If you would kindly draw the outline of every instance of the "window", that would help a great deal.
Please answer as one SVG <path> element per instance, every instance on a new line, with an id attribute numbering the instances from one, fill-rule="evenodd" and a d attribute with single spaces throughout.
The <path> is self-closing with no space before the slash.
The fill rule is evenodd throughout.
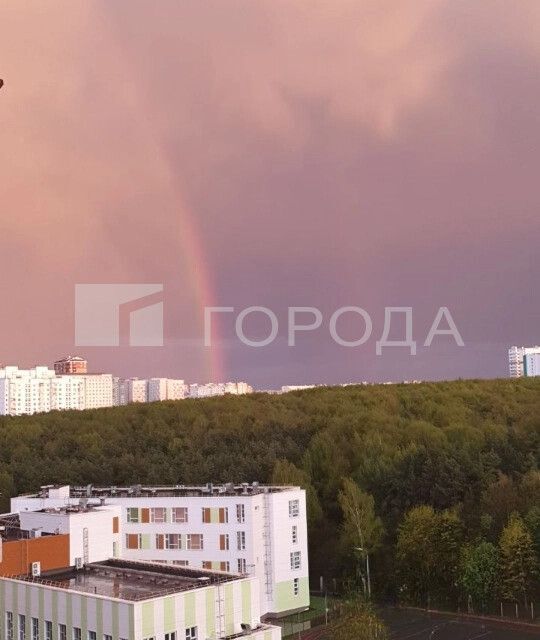
<path id="1" fill-rule="evenodd" d="M 238 573 L 242 574 L 246 574 L 247 572 L 247 568 L 246 559 L 242 558 L 239 558 L 237 562 Z"/>
<path id="2" fill-rule="evenodd" d="M 171 633 L 166 633 L 164 637 L 165 639 L 166 640 L 176 640 L 176 632 L 169 632 Z"/>
<path id="3" fill-rule="evenodd" d="M 32 617 L 31 620 L 31 634 L 32 640 L 39 640 L 39 620 L 36 618 Z"/>
<path id="4" fill-rule="evenodd" d="M 245 532 L 243 531 L 238 531 L 237 534 L 237 549 L 240 550 L 245 550 L 246 546 L 246 539 Z"/>
<path id="5" fill-rule="evenodd" d="M 194 550 L 203 550 L 203 534 L 187 534 L 187 549 Z"/>
<path id="6" fill-rule="evenodd" d="M 229 550 L 229 535 L 227 534 L 221 534 L 220 537 L 220 550 Z"/>
<path id="7" fill-rule="evenodd" d="M 189 561 L 185 560 L 173 560 L 172 563 L 173 565 L 182 566 L 189 566 Z"/>
<path id="8" fill-rule="evenodd" d="M 88 630 L 88 640 L 97 640 L 97 635 L 95 631 Z"/>
<path id="9" fill-rule="evenodd" d="M 299 594 L 299 578 L 295 578 L 293 581 L 293 590 L 294 596 L 298 596 Z"/>
<path id="10" fill-rule="evenodd" d="M 176 523 L 188 523 L 188 509 L 184 507 L 174 507 L 172 510 L 172 521 Z"/>
<path id="11" fill-rule="evenodd" d="M 165 534 L 165 541 L 164 539 L 165 549 L 177 550 L 181 548 L 181 534 Z"/>
<path id="12" fill-rule="evenodd" d="M 292 528 L 292 543 L 295 544 L 298 542 L 298 529 L 296 525 L 293 525 Z"/>
<path id="13" fill-rule="evenodd" d="M 52 621 L 45 620 L 45 632 L 44 636 L 45 640 L 52 640 Z"/>
<path id="14" fill-rule="evenodd" d="M 301 552 L 299 551 L 295 551 L 290 554 L 290 562 L 291 570 L 299 570 L 301 567 Z"/>
<path id="15" fill-rule="evenodd" d="M 202 568 L 206 570 L 212 570 L 212 562 L 210 561 L 203 561 L 202 564 Z"/>
<path id="16" fill-rule="evenodd" d="M 245 508 L 244 504 L 237 504 L 236 507 L 236 511 L 237 523 L 239 523 L 243 524 L 245 521 Z"/>
<path id="17" fill-rule="evenodd" d="M 202 522 L 205 523 L 210 523 L 211 521 L 211 509 L 209 508 L 202 508 Z"/>
<path id="18" fill-rule="evenodd" d="M 140 549 L 142 545 L 141 544 L 142 540 L 141 538 L 141 534 L 126 534 L 126 548 L 129 549 Z"/>
<path id="19" fill-rule="evenodd" d="M 130 523 L 138 523 L 139 521 L 139 509 L 137 508 L 127 508 L 127 522 Z"/>
<path id="20" fill-rule="evenodd" d="M 220 570 L 224 572 L 230 572 L 230 565 L 229 561 L 222 561 L 220 564 Z"/>
<path id="21" fill-rule="evenodd" d="M 6 615 L 6 640 L 13 640 L 14 638 L 13 617 L 13 613 L 7 610 Z"/>
<path id="22" fill-rule="evenodd" d="M 150 522 L 155 523 L 166 523 L 166 508 L 160 507 L 155 508 L 150 508 Z"/>
<path id="23" fill-rule="evenodd" d="M 186 629 L 185 635 L 185 639 L 188 640 L 198 640 L 197 627 L 191 627 Z"/>
<path id="24" fill-rule="evenodd" d="M 58 627 L 59 636 L 59 640 L 67 640 L 67 629 L 66 625 L 62 624 L 59 624 Z"/>
<path id="25" fill-rule="evenodd" d="M 228 523 L 228 508 L 219 508 L 219 523 Z"/>
<path id="26" fill-rule="evenodd" d="M 26 616 L 21 614 L 20 613 L 18 617 L 19 625 L 18 629 L 19 633 L 19 640 L 25 640 L 26 636 Z"/>
<path id="27" fill-rule="evenodd" d="M 81 628 L 75 627 L 73 627 L 73 640 L 81 640 L 82 635 Z"/>
<path id="28" fill-rule="evenodd" d="M 114 516 L 112 520 L 112 533 L 115 534 L 119 533 L 119 518 L 116 516 Z"/>
<path id="29" fill-rule="evenodd" d="M 106 634 L 103 635 L 103 640 L 113 640 L 112 637 L 112 635 Z"/>
<path id="30" fill-rule="evenodd" d="M 289 517 L 299 517 L 300 507 L 298 498 L 297 500 L 293 500 L 289 501 Z"/>

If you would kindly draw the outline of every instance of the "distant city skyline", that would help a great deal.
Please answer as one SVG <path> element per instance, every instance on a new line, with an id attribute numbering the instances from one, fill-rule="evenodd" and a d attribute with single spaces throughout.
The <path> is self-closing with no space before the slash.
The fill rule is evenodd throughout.
<path id="1" fill-rule="evenodd" d="M 2 23 L 0 114 L 2 123 L 0 249 L 3 267 L 0 277 L 0 360 L 27 367 L 75 351 L 75 286 L 83 284 L 163 283 L 163 347 L 90 347 L 86 353 L 96 369 L 127 377 L 182 376 L 190 380 L 249 380 L 257 389 L 292 384 L 507 376 L 507 346 L 538 343 L 539 302 L 537 290 L 540 194 L 537 175 L 540 123 L 539 2 L 523 0 L 514 12 L 504 3 L 435 0 L 401 3 L 382 1 L 239 2 L 233 10 L 221 3 L 145 3 L 77 2 L 61 0 L 43 12 L 15 0 L 0 5 Z M 287 346 L 287 309 L 292 306 L 319 307 L 326 323 L 334 308 L 356 305 L 371 313 L 378 335 L 354 350 L 333 343 L 325 328 L 301 335 L 295 348 Z M 413 307 L 415 337 L 424 338 L 437 308 L 448 306 L 464 339 L 464 348 L 444 338 L 414 355 L 396 347 L 376 356 L 374 343 L 381 335 L 385 307 Z M 273 308 L 281 324 L 276 340 L 266 348 L 250 348 L 235 339 L 234 319 L 217 321 L 213 347 L 204 347 L 203 314 L 207 306 Z M 349 340 L 362 333 L 357 318 L 347 318 L 339 328 Z M 256 339 L 267 334 L 266 318 L 251 322 L 246 332 Z"/>

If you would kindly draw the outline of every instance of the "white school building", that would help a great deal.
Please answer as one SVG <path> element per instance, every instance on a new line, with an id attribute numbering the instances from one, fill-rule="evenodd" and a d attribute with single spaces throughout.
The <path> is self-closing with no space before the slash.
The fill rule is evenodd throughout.
<path id="1" fill-rule="evenodd" d="M 266 486 L 244 483 L 239 485 L 227 484 L 223 485 L 152 487 L 96 487 L 44 486 L 38 493 L 12 498 L 11 511 L 22 513 L 79 504 L 82 500 L 89 504 L 119 507 L 116 547 L 113 555 L 132 561 L 145 561 L 206 570 L 217 570 L 258 578 L 259 609 L 262 616 L 281 616 L 309 608 L 309 581 L 305 492 L 298 487 Z"/>
<path id="2" fill-rule="evenodd" d="M 253 577 L 186 567 L 151 563 L 110 557 L 121 535 L 120 506 L 93 506 L 84 503 L 80 505 L 0 516 L 0 639 L 8 640 L 226 640 L 242 636 L 251 640 L 281 640 L 281 628 L 261 621 L 259 581 Z"/>

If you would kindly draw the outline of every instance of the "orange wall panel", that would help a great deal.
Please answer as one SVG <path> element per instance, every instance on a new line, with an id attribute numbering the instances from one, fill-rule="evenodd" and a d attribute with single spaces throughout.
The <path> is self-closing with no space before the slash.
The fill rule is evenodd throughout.
<path id="1" fill-rule="evenodd" d="M 0 563 L 0 575 L 6 576 L 26 574 L 31 572 L 31 566 L 33 562 L 41 562 L 41 571 L 45 572 L 68 567 L 70 562 L 69 549 L 69 535 L 55 535 L 23 540 L 2 542 L 2 559 Z"/>

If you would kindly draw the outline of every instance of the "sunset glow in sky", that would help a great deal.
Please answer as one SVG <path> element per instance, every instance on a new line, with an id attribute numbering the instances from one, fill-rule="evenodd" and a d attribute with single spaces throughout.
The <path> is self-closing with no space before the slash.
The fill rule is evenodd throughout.
<path id="1" fill-rule="evenodd" d="M 75 352 L 87 356 L 93 369 L 138 376 L 167 375 L 194 381 L 243 378 L 263 389 L 282 384 L 506 375 L 507 346 L 540 342 L 540 306 L 538 292 L 540 221 L 540 3 L 536 0 L 254 0 L 58 1 L 47 3 L 5 0 L 0 5 L 0 122 L 0 333 L 0 363 L 31 366 Z M 74 288 L 77 283 L 164 283 L 165 292 L 165 346 L 161 348 L 77 348 L 74 344 Z M 326 322 L 333 310 L 344 305 L 362 306 L 373 316 L 374 338 L 358 350 L 335 346 L 325 329 L 300 336 L 296 348 L 287 348 L 287 306 L 320 307 Z M 384 306 L 413 306 L 416 339 L 422 343 L 439 306 L 449 307 L 466 343 L 464 349 L 442 338 L 413 358 L 406 350 L 390 349 L 376 358 L 374 344 L 383 330 Z M 233 319 L 223 320 L 212 350 L 202 346 L 204 305 L 244 307 L 260 305 L 274 309 L 280 320 L 279 338 L 269 347 L 251 350 L 235 340 Z M 341 327 L 344 337 L 361 334 L 357 320 Z M 267 334 L 267 324 L 251 325 L 253 336 Z"/>

